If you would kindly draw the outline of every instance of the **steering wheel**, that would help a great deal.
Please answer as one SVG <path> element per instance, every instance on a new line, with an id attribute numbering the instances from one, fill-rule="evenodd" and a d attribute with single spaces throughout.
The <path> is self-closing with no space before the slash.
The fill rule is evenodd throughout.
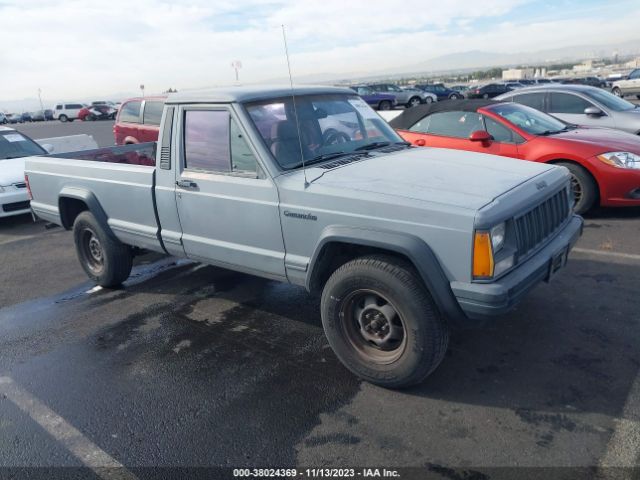
<path id="1" fill-rule="evenodd" d="M 343 132 L 338 131 L 334 129 L 330 129 L 325 131 L 323 135 L 323 146 L 333 145 L 350 142 L 351 140 L 350 136 Z"/>

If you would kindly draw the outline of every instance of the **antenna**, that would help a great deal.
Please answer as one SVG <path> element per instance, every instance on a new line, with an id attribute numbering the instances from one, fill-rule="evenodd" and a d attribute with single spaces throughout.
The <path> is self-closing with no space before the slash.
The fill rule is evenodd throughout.
<path id="1" fill-rule="evenodd" d="M 306 170 L 303 147 L 302 146 L 301 132 L 298 117 L 295 97 L 292 78 L 288 49 L 285 30 L 285 25 L 281 24 L 286 57 L 289 77 L 291 90 L 291 95 L 293 103 L 294 112 L 295 120 L 299 143 L 302 164 L 303 170 L 304 182 L 304 186 L 306 189 L 309 185 L 306 175 Z"/>

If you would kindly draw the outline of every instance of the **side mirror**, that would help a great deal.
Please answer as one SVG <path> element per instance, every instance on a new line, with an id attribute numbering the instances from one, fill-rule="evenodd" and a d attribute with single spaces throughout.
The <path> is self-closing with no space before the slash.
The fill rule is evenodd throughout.
<path id="1" fill-rule="evenodd" d="M 584 114 L 589 116 L 600 117 L 605 115 L 603 111 L 596 107 L 591 106 L 593 107 L 588 107 L 584 109 Z"/>
<path id="2" fill-rule="evenodd" d="M 469 139 L 472 142 L 479 142 L 486 146 L 490 144 L 492 140 L 492 138 L 490 134 L 486 131 L 482 130 L 477 130 L 479 131 L 475 131 L 470 134 Z"/>
<path id="3" fill-rule="evenodd" d="M 50 144 L 42 144 L 41 146 L 46 152 L 50 154 L 54 152 L 54 146 Z"/>

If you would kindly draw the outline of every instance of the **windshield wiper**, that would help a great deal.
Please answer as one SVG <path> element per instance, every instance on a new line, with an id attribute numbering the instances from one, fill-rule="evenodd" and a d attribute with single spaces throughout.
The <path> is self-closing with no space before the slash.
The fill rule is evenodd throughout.
<path id="1" fill-rule="evenodd" d="M 342 151 L 337 151 L 339 152 L 334 152 L 330 153 L 322 154 L 316 156 L 303 162 L 299 162 L 293 165 L 286 167 L 289 169 L 293 169 L 301 167 L 304 165 L 306 166 L 323 161 L 331 159 L 350 154 L 350 153 Z"/>
<path id="2" fill-rule="evenodd" d="M 391 145 L 391 142 L 387 141 L 380 141 L 376 142 L 373 142 L 356 148 L 355 151 L 370 150 L 378 148 L 385 147 Z"/>
<path id="3" fill-rule="evenodd" d="M 546 130 L 542 132 L 539 134 L 537 135 L 546 136 L 556 134 L 564 132 L 569 131 L 570 127 L 569 126 L 565 126 L 565 127 L 559 130 Z"/>

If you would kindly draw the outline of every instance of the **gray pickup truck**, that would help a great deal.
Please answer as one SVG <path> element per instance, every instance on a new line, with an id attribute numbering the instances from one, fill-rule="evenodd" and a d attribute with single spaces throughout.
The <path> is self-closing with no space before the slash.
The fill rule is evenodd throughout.
<path id="1" fill-rule="evenodd" d="M 31 208 L 38 217 L 72 230 L 79 259 L 88 276 L 103 287 L 117 286 L 130 275 L 133 254 L 144 248 L 297 285 L 321 294 L 321 318 L 329 343 L 345 366 L 364 379 L 386 387 L 401 387 L 422 381 L 439 365 L 447 349 L 450 327 L 473 325 L 507 311 L 538 283 L 550 280 L 565 263 L 569 251 L 582 233 L 582 219 L 573 215 L 569 173 L 565 168 L 467 152 L 410 147 L 353 90 L 327 87 L 253 87 L 169 96 L 165 104 L 158 142 L 59 155 L 31 157 L 26 160 L 26 176 L 32 197 Z"/>

